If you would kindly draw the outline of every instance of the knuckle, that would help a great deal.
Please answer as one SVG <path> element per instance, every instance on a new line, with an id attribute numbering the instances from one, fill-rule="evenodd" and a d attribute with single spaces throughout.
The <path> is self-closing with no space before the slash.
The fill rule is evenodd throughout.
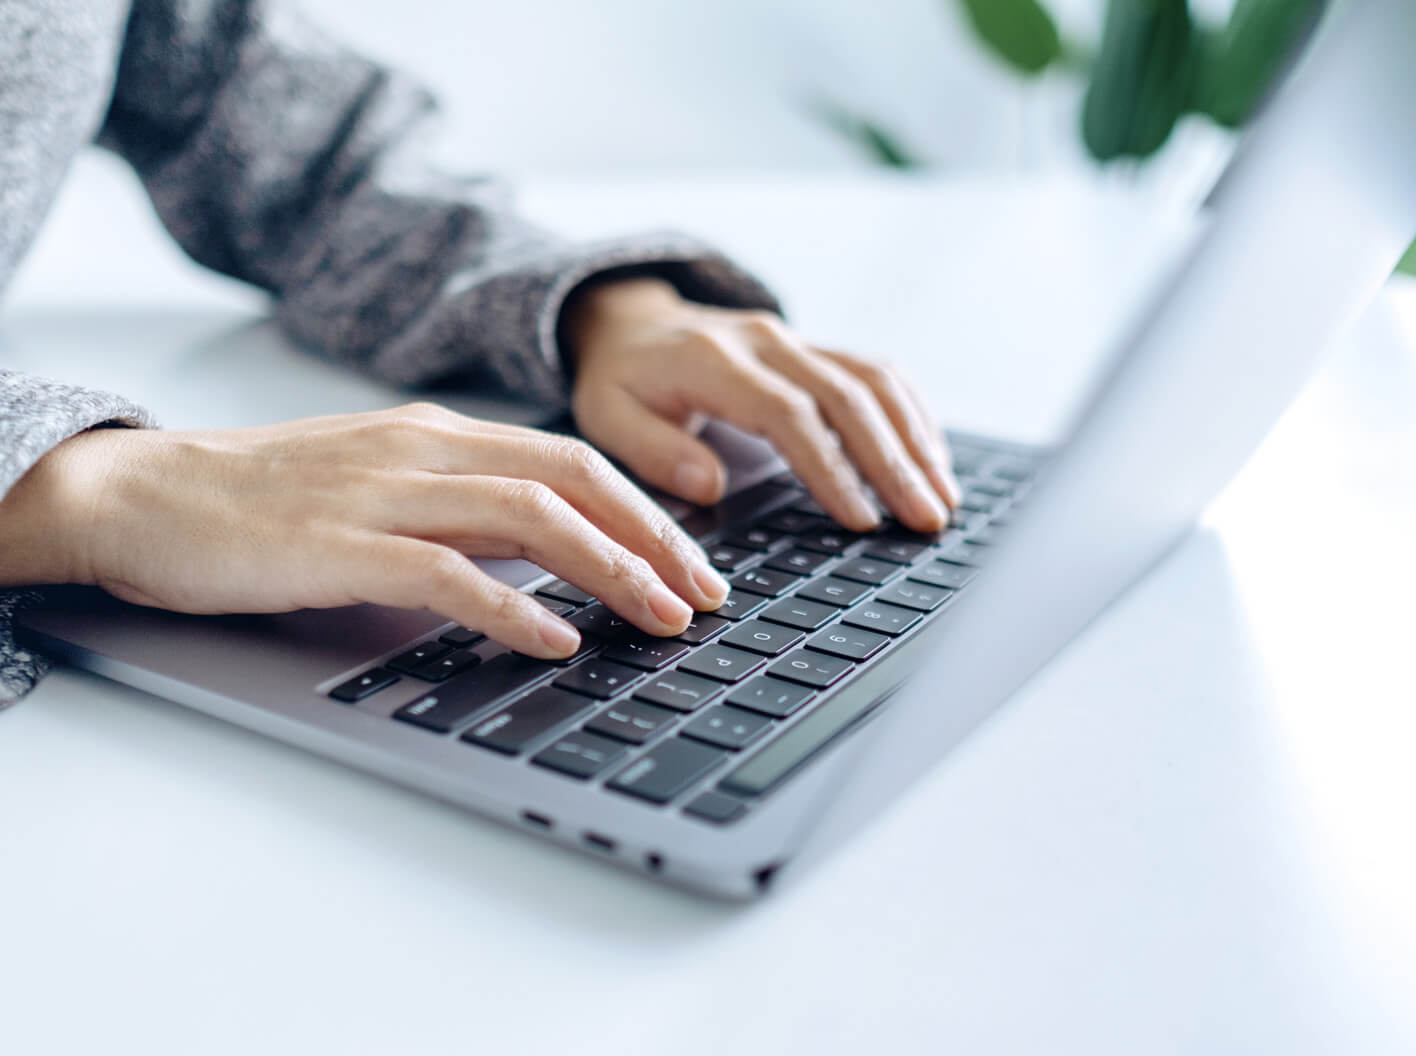
<path id="1" fill-rule="evenodd" d="M 559 509 L 560 501 L 550 487 L 538 481 L 526 480 L 514 480 L 504 486 L 503 501 L 506 512 L 519 521 L 531 523 L 545 521 L 555 516 Z"/>
<path id="2" fill-rule="evenodd" d="M 616 547 L 605 555 L 603 574 L 608 578 L 617 581 L 633 583 L 645 580 L 651 573 L 646 561 L 626 550 Z"/>
<path id="3" fill-rule="evenodd" d="M 441 547 L 425 552 L 419 560 L 420 566 L 415 574 L 419 581 L 431 590 L 436 591 L 461 578 L 467 571 L 467 559 L 455 551 Z"/>
<path id="4" fill-rule="evenodd" d="M 810 429 L 814 430 L 819 420 L 819 414 L 815 400 L 803 390 L 792 388 L 785 388 L 769 394 L 767 401 L 767 409 L 774 417 L 796 431 Z"/>
<path id="5" fill-rule="evenodd" d="M 506 589 L 497 591 L 490 605 L 492 619 L 502 626 L 528 623 L 528 616 L 523 598 L 518 591 Z"/>
<path id="6" fill-rule="evenodd" d="M 744 331 L 754 338 L 785 343 L 789 341 L 790 335 L 782 319 L 773 313 L 763 310 L 750 310 L 742 312 L 739 316 L 739 324 Z"/>
<path id="7" fill-rule="evenodd" d="M 604 484 L 614 475 L 608 460 L 591 445 L 580 439 L 568 439 L 561 442 L 560 456 L 566 468 L 575 479 L 589 484 Z"/>

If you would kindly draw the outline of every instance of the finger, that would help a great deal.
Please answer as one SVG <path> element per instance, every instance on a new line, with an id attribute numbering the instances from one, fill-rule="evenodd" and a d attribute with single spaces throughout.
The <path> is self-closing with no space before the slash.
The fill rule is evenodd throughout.
<path id="1" fill-rule="evenodd" d="M 533 598 L 489 576 L 457 550 L 425 541 L 395 536 L 377 536 L 350 551 L 347 573 L 352 591 L 361 601 L 413 609 L 426 607 L 459 624 L 480 630 L 500 643 L 527 655 L 550 659 L 571 656 L 580 646 L 580 636 L 573 626 L 550 613 Z"/>
<path id="2" fill-rule="evenodd" d="M 819 403 L 826 420 L 841 438 L 848 454 L 880 497 L 905 525 L 920 532 L 936 532 L 947 525 L 948 514 L 871 391 L 859 380 L 835 364 L 800 345 L 786 341 L 774 340 L 761 343 L 758 350 L 763 362 L 803 388 Z"/>
<path id="3" fill-rule="evenodd" d="M 685 395 L 693 401 L 694 408 L 767 438 L 829 514 L 841 524 L 856 531 L 871 531 L 880 524 L 879 514 L 867 496 L 859 477 L 821 416 L 815 400 L 796 385 L 752 359 L 733 356 L 718 345 L 708 345 L 699 358 L 692 391 Z"/>
<path id="4" fill-rule="evenodd" d="M 658 488 L 700 505 L 711 505 L 721 499 L 726 487 L 726 471 L 716 454 L 705 444 L 679 426 L 654 413 L 632 394 L 614 386 L 599 392 L 576 409 L 576 419 L 587 439 L 623 462 L 641 479 Z"/>
<path id="5" fill-rule="evenodd" d="M 676 635 L 686 629 L 693 609 L 661 579 L 647 561 L 605 534 L 547 485 L 531 480 L 485 476 L 444 476 L 425 474 L 399 480 L 391 489 L 385 514 L 393 531 L 479 555 L 523 557 L 575 584 L 645 631 L 658 635 Z"/>
<path id="6" fill-rule="evenodd" d="M 816 351 L 863 382 L 872 392 L 906 446 L 911 456 L 924 472 L 933 487 L 952 511 L 957 508 L 963 492 L 954 474 L 947 444 L 919 394 L 893 370 L 844 353 L 821 349 Z"/>
<path id="7" fill-rule="evenodd" d="M 660 506 L 654 503 L 585 442 L 536 430 L 474 421 L 449 419 L 424 429 L 424 452 L 416 455 L 414 464 L 446 475 L 514 477 L 546 484 L 604 533 L 646 560 L 674 591 L 698 609 L 716 609 L 726 598 L 729 586 L 708 563 L 701 549 Z"/>

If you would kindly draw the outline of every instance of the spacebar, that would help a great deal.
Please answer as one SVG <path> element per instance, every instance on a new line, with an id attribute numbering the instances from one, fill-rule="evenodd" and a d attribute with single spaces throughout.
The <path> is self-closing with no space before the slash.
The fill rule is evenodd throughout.
<path id="1" fill-rule="evenodd" d="M 786 731 L 782 736 L 751 757 L 724 778 L 720 785 L 726 790 L 742 795 L 760 795 L 767 792 L 843 731 L 872 710 L 881 701 L 849 692 L 836 696 Z"/>

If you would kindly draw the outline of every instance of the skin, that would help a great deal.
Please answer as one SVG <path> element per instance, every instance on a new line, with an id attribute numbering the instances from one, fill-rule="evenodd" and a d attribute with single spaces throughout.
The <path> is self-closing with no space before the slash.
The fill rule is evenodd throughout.
<path id="1" fill-rule="evenodd" d="M 368 602 L 436 611 L 530 656 L 567 657 L 579 646 L 578 632 L 527 596 L 483 574 L 466 556 L 527 558 L 585 590 L 652 635 L 680 634 L 695 610 L 714 610 L 729 591 L 695 542 L 587 443 L 467 417 L 421 402 L 388 411 L 300 420 L 269 427 L 212 431 L 89 430 L 54 447 L 0 501 L 0 585 L 65 582 L 97 585 L 126 600 L 191 613 L 274 612 Z M 725 468 L 693 433 L 708 416 L 723 419 L 771 440 L 823 507 L 848 528 L 865 531 L 880 523 L 863 483 L 907 526 L 926 533 L 943 527 L 958 495 L 947 450 L 918 398 L 887 367 L 809 346 L 773 315 L 692 305 L 658 279 L 634 279 L 587 286 L 567 305 L 564 330 L 576 372 L 572 407 L 585 437 L 650 483 L 693 502 L 712 503 L 724 493 Z"/>

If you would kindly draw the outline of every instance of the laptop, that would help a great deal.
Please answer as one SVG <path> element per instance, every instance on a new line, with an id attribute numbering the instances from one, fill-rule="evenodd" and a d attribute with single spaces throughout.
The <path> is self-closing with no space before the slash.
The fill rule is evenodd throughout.
<path id="1" fill-rule="evenodd" d="M 1332 337 L 1371 301 L 1416 231 L 1416 7 L 1407 0 L 1351 0 L 1327 14 L 1295 72 L 1250 131 L 1211 197 L 1201 230 L 1161 289 L 1142 308 L 1060 444 L 1046 451 L 974 435 L 951 435 L 965 496 L 957 521 L 939 537 L 916 536 L 889 522 L 872 535 L 853 535 L 830 523 L 791 474 L 726 429 L 715 434 L 739 486 L 714 509 L 673 508 L 734 587 L 722 611 L 697 616 L 684 636 L 657 640 L 634 630 L 583 591 L 521 562 L 478 562 L 579 627 L 587 647 L 565 664 L 528 659 L 433 614 L 369 606 L 265 616 L 192 617 L 128 605 L 90 588 L 55 587 L 18 621 L 29 644 L 73 664 L 466 807 L 482 815 L 657 880 L 716 897 L 750 899 L 782 884 L 834 850 L 956 745 L 1101 610 L 1169 551 L 1247 458 L 1318 364 Z"/>

